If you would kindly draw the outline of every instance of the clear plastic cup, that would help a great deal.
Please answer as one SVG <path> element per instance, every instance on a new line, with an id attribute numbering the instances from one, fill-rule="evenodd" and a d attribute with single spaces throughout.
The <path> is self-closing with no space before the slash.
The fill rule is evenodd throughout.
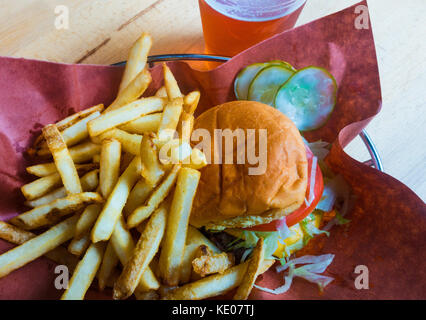
<path id="1" fill-rule="evenodd" d="M 199 4 L 205 42 L 207 53 L 232 56 L 261 41 L 286 30 L 292 28 L 295 24 L 307 0 L 199 0 Z"/>

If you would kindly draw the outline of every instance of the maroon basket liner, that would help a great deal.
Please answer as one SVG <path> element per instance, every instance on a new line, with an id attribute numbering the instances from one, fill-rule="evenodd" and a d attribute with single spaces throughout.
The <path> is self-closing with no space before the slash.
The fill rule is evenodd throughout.
<path id="1" fill-rule="evenodd" d="M 188 64 L 181 62 L 169 63 L 184 93 L 197 89 L 202 93 L 198 114 L 216 104 L 236 99 L 233 92 L 233 81 L 238 71 L 250 63 L 281 59 L 289 62 L 297 68 L 313 65 L 326 68 L 333 74 L 339 85 L 337 105 L 330 119 L 324 127 L 306 134 L 306 138 L 311 141 L 320 139 L 334 143 L 327 161 L 336 172 L 344 176 L 352 188 L 357 200 L 354 209 L 349 214 L 350 224 L 333 228 L 329 238 L 321 236 L 310 245 L 310 254 L 334 253 L 336 257 L 326 273 L 337 278 L 320 295 L 317 286 L 297 278 L 288 292 L 277 296 L 254 289 L 250 298 L 263 299 L 426 299 L 425 247 L 426 241 L 426 212 L 424 202 L 403 184 L 391 177 L 356 161 L 344 153 L 343 149 L 369 122 L 381 109 L 381 95 L 375 48 L 371 29 L 355 29 L 355 5 L 342 11 L 273 37 L 241 53 L 228 62 L 211 71 L 204 72 L 191 69 Z M 0 219 L 6 220 L 26 210 L 19 187 L 31 180 L 24 170 L 31 162 L 24 152 L 45 125 L 56 121 L 76 111 L 101 103 L 108 105 L 116 95 L 123 67 L 86 65 L 71 65 L 32 60 L 1 57 L 0 65 Z M 0 299 L 52 299 L 60 297 L 62 292 L 54 288 L 54 263 L 45 258 L 41 258 L 0 279 Z M 354 284 L 356 265 L 365 265 L 369 268 L 370 286 L 369 290 L 356 290 Z M 283 276 L 272 269 L 260 277 L 259 285 L 274 288 L 282 284 Z M 153 93 L 161 84 L 161 65 L 152 68 L 153 82 L 147 93 Z M 99 293 L 94 286 L 85 297 L 94 299 L 111 297 L 110 293 Z M 0 253 L 14 246 L 0 240 Z"/>

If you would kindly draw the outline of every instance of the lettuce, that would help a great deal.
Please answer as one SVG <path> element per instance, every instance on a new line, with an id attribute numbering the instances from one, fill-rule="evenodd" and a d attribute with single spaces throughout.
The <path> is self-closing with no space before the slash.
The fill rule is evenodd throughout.
<path id="1" fill-rule="evenodd" d="M 348 223 L 352 220 L 346 219 L 336 210 L 335 213 L 336 211 L 335 220 L 336 218 L 336 223 L 339 225 L 343 225 Z"/>
<path id="2" fill-rule="evenodd" d="M 304 233 L 303 240 L 304 245 L 306 245 L 309 241 L 311 239 L 316 235 L 323 234 L 327 234 L 325 235 L 329 236 L 329 232 L 324 230 L 321 230 L 315 227 L 315 225 L 311 222 L 313 218 L 310 215 L 304 219 L 300 222 L 300 225 Z"/>
<path id="3" fill-rule="evenodd" d="M 331 145 L 327 142 L 325 142 L 320 140 L 311 143 L 307 143 L 307 144 L 309 148 L 316 157 L 320 160 L 324 160 L 324 158 L 328 155 Z"/>
<path id="4" fill-rule="evenodd" d="M 279 223 L 281 223 L 280 224 L 277 229 L 277 232 L 279 236 L 279 241 L 281 244 L 285 244 L 284 240 L 292 235 L 292 232 L 287 225 L 285 216 Z"/>
<path id="5" fill-rule="evenodd" d="M 332 262 L 334 258 L 334 254 L 327 254 L 323 255 L 317 256 L 308 255 L 290 260 L 283 265 L 277 267 L 277 272 L 282 272 L 288 269 L 287 275 L 284 275 L 284 284 L 276 289 L 271 289 L 262 287 L 255 285 L 254 286 L 260 290 L 273 294 L 281 294 L 286 292 L 290 289 L 292 282 L 295 277 L 299 277 L 313 283 L 317 284 L 321 292 L 329 283 L 331 283 L 334 279 L 332 277 L 321 275 Z M 297 264 L 303 264 L 305 265 L 296 268 Z"/>
<path id="6" fill-rule="evenodd" d="M 260 237 L 264 239 L 265 253 L 265 259 L 271 259 L 273 254 L 276 250 L 278 246 L 278 241 L 279 237 L 278 232 L 266 232 L 250 231 L 244 230 L 241 235 L 241 237 L 232 242 L 228 247 L 227 250 L 232 250 L 240 248 L 245 248 L 249 249 L 255 247 Z"/>

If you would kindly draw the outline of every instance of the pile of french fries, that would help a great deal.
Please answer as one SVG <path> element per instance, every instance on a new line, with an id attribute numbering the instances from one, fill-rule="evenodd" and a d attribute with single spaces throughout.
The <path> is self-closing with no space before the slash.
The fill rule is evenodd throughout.
<path id="1" fill-rule="evenodd" d="M 134 295 L 138 299 L 202 299 L 219 295 L 238 287 L 234 299 L 247 299 L 257 275 L 268 269 L 274 261 L 264 259 L 263 240 L 259 242 L 248 261 L 235 266 L 233 255 L 222 252 L 199 231 L 188 223 L 193 201 L 200 178 L 199 169 L 207 164 L 204 154 L 199 150 L 190 146 L 190 138 L 194 122 L 194 113 L 200 97 L 199 90 L 182 95 L 176 80 L 167 65 L 163 64 L 164 85 L 152 97 L 142 97 L 152 80 L 147 65 L 147 56 L 152 44 L 151 36 L 144 32 L 131 49 L 117 97 L 110 106 L 97 105 L 74 114 L 56 123 L 45 126 L 29 151 L 33 155 L 48 162 L 27 167 L 27 171 L 38 179 L 21 187 L 22 192 L 30 209 L 7 222 L 0 222 L 0 238 L 19 245 L 0 255 L 0 278 L 41 256 L 45 256 L 59 264 L 67 266 L 72 276 L 61 299 L 82 299 L 96 277 L 99 289 L 112 288 L 114 299 L 124 299 Z"/>

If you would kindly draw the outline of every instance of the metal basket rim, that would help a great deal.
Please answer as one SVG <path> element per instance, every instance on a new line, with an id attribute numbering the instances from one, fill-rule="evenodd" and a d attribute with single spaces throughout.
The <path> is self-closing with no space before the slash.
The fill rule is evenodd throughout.
<path id="1" fill-rule="evenodd" d="M 221 62 L 223 63 L 229 61 L 231 57 L 222 56 L 218 55 L 196 54 L 164 54 L 160 55 L 154 55 L 148 56 L 147 60 L 151 68 L 155 62 L 180 61 L 184 60 L 191 61 L 206 61 Z M 365 129 L 363 129 L 359 135 L 361 139 L 366 147 L 372 159 L 362 162 L 369 166 L 373 167 L 382 172 L 384 172 L 383 166 L 381 158 L 373 141 Z M 112 64 L 117 66 L 126 64 L 125 61 Z"/>

